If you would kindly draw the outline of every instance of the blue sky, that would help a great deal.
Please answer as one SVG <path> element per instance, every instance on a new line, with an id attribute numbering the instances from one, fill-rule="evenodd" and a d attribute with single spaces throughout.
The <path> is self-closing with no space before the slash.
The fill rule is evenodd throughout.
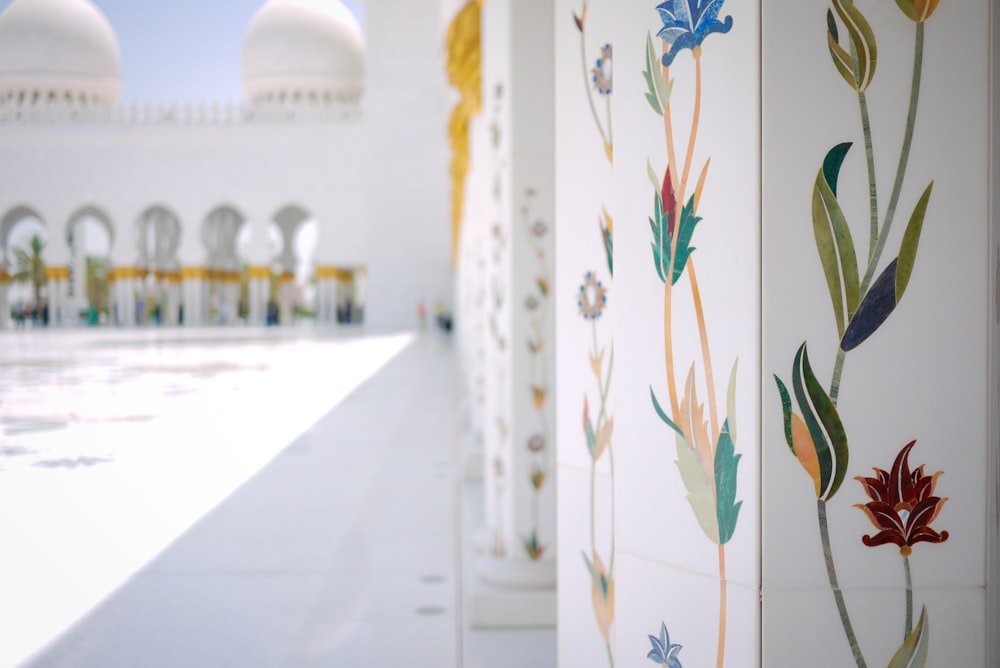
<path id="1" fill-rule="evenodd" d="M 92 0 L 108 18 L 116 31 L 122 55 L 122 97 L 124 102 L 235 102 L 241 99 L 239 57 L 243 36 L 254 14 L 264 4 L 264 0 Z M 359 17 L 363 11 L 359 0 L 343 0 Z M 5 9 L 12 0 L 0 0 L 0 10 Z"/>

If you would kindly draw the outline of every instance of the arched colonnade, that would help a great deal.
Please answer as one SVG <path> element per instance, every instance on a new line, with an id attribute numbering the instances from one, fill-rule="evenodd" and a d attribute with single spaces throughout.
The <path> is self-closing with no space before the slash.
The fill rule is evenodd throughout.
<path id="1" fill-rule="evenodd" d="M 130 222 L 118 223 L 103 206 L 88 204 L 77 208 L 68 216 L 47 218 L 40 208 L 24 203 L 8 208 L 0 218 L 0 326 L 12 327 L 12 319 L 28 310 L 45 315 L 38 320 L 57 325 L 106 322 L 126 326 L 151 324 L 176 325 L 290 324 L 304 315 L 325 323 L 360 321 L 365 268 L 318 265 L 313 257 L 321 227 L 308 208 L 297 204 L 284 205 L 267 218 L 267 225 L 251 226 L 241 208 L 227 203 L 213 207 L 199 220 L 184 222 L 174 208 L 158 202 L 142 209 Z M 28 239 L 37 233 L 45 242 L 42 252 L 46 278 L 40 304 L 35 304 L 31 281 L 15 281 L 18 272 L 12 248 L 28 248 Z"/>

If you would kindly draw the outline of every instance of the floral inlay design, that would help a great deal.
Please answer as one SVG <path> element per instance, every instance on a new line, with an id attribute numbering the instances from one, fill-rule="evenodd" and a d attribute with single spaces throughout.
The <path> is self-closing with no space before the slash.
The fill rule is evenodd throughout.
<path id="1" fill-rule="evenodd" d="M 550 316 L 550 299 L 551 269 L 547 250 L 548 224 L 532 217 L 532 203 L 536 193 L 533 189 L 526 189 L 520 211 L 528 240 L 531 244 L 536 265 L 530 291 L 525 297 L 524 306 L 530 322 L 530 333 L 526 343 L 529 354 L 531 381 L 529 390 L 536 417 L 536 432 L 527 439 L 526 446 L 532 457 L 532 463 L 528 473 L 532 488 L 532 527 L 528 535 L 522 538 L 522 544 L 529 558 L 538 561 L 546 550 L 539 537 L 539 501 L 551 464 L 551 453 L 548 447 L 551 437 L 549 414 L 549 383 L 551 376 L 550 346 L 545 337 Z"/>
<path id="2" fill-rule="evenodd" d="M 507 264 L 508 236 L 503 226 L 499 221 L 503 219 L 504 166 L 501 160 L 500 152 L 503 135 L 501 123 L 503 104 L 503 85 L 497 85 L 495 89 L 490 130 L 493 158 L 493 179 L 492 198 L 496 217 L 491 236 L 491 274 L 489 288 L 490 311 L 488 325 L 494 355 L 501 356 L 508 350 L 508 334 L 501 324 L 505 319 L 509 289 L 504 268 Z M 510 430 L 509 407 L 504 399 L 508 380 L 505 364 L 495 364 L 493 381 L 497 396 L 491 421 L 495 429 L 497 444 L 493 452 L 487 452 L 494 474 L 493 504 L 494 508 L 492 553 L 497 556 L 506 555 L 507 547 L 504 538 L 504 528 L 506 521 L 502 502 L 508 487 L 506 460 L 510 446 L 508 439 Z"/>
<path id="3" fill-rule="evenodd" d="M 613 161 L 612 110 L 611 104 L 612 82 L 612 46 L 606 43 L 601 49 L 601 56 L 596 60 L 593 68 L 589 67 L 590 60 L 587 55 L 586 42 L 586 19 L 588 11 L 588 2 L 584 0 L 580 15 L 574 14 L 574 22 L 580 34 L 580 46 L 582 69 L 590 110 L 601 137 L 605 154 L 609 162 Z M 604 119 L 600 118 L 594 98 L 594 90 L 605 99 Z"/>
<path id="4" fill-rule="evenodd" d="M 607 291 L 596 278 L 594 272 L 587 272 L 584 283 L 580 288 L 580 315 L 591 324 L 593 347 L 589 355 L 589 366 L 595 378 L 599 400 L 596 419 L 592 419 L 589 396 L 584 395 L 582 424 L 587 448 L 591 461 L 590 490 L 590 532 L 591 554 L 583 553 L 583 559 L 591 578 L 593 606 L 599 629 L 608 651 L 609 663 L 614 666 L 610 632 L 614 617 L 614 570 L 615 556 L 614 533 L 614 457 L 612 443 L 614 420 L 609 411 L 608 401 L 614 360 L 614 347 L 600 346 L 598 336 L 597 321 L 607 304 Z M 596 475 L 598 463 L 607 454 L 612 479 L 611 504 L 612 521 L 609 564 L 606 568 L 598 549 L 596 526 Z M 605 354 L 609 357 L 605 365 Z"/>
<path id="5" fill-rule="evenodd" d="M 597 60 L 594 67 L 591 71 L 595 91 L 602 96 L 606 96 L 612 94 L 612 48 L 610 44 L 605 44 L 601 49 L 601 55 Z"/>
<path id="6" fill-rule="evenodd" d="M 949 533 L 945 531 L 939 532 L 930 527 L 948 499 L 935 496 L 934 491 L 938 477 L 942 475 L 940 471 L 931 476 L 923 475 L 924 465 L 911 472 L 908 463 L 908 456 L 917 441 L 911 441 L 898 454 L 890 472 L 874 467 L 876 478 L 855 477 L 863 486 L 871 502 L 854 505 L 863 511 L 878 531 L 874 536 L 863 536 L 862 541 L 868 546 L 891 544 L 897 545 L 902 556 L 907 557 L 911 554 L 913 545 L 919 542 L 939 543 L 947 540 Z"/>
<path id="7" fill-rule="evenodd" d="M 577 302 L 580 314 L 584 319 L 595 320 L 601 316 L 607 304 L 607 289 L 601 281 L 597 280 L 596 275 L 592 272 L 586 272 L 584 284 L 580 286 Z"/>
<path id="8" fill-rule="evenodd" d="M 835 71 L 857 98 L 867 167 L 868 252 L 858 252 L 839 189 L 841 169 L 852 143 L 846 141 L 830 148 L 820 166 L 812 189 L 812 229 L 832 308 L 838 343 L 829 390 L 819 382 L 811 364 L 806 342 L 799 347 L 792 364 L 792 390 L 776 375 L 787 445 L 814 483 L 820 541 L 830 587 L 848 645 L 858 668 L 867 666 L 839 582 L 830 537 L 827 508 L 846 478 L 851 455 L 845 417 L 837 409 L 847 355 L 874 335 L 897 308 L 908 287 L 915 266 L 918 247 L 934 184 L 928 184 L 914 204 L 895 257 L 883 266 L 881 259 L 890 238 L 906 174 L 918 111 L 923 58 L 925 24 L 939 4 L 938 0 L 896 0 L 904 21 L 910 20 L 915 28 L 912 78 L 896 172 L 885 214 L 881 214 L 867 92 L 875 84 L 879 55 L 875 32 L 860 6 L 848 0 L 834 0 L 826 13 L 826 43 Z M 929 617 L 925 607 L 915 628 L 912 623 L 913 597 L 909 558 L 916 542 L 939 543 L 948 539 L 948 533 L 931 527 L 946 500 L 933 494 L 941 472 L 927 476 L 922 465 L 911 472 L 908 459 L 916 441 L 911 441 L 899 452 L 889 472 L 875 467 L 875 477 L 857 477 L 869 500 L 856 506 L 863 511 L 878 531 L 860 538 L 867 546 L 897 545 L 903 560 L 906 602 L 903 640 L 889 667 L 922 666 L 927 662 Z"/>
<path id="9" fill-rule="evenodd" d="M 591 349 L 586 363 L 594 378 L 596 396 L 584 391 L 582 417 L 582 432 L 590 460 L 589 549 L 581 552 L 588 576 L 595 621 L 607 651 L 608 663 L 613 668 L 615 659 L 612 644 L 615 598 L 614 457 L 613 438 L 614 422 L 609 401 L 614 358 L 613 342 L 602 343 L 598 322 L 608 306 L 609 287 L 596 270 L 587 270 L 576 295 L 578 313 L 590 326 Z M 612 117 L 613 69 L 613 47 L 607 42 L 600 47 L 600 55 L 594 62 L 587 58 L 586 23 L 589 4 L 584 0 L 580 14 L 573 17 L 580 36 L 581 65 L 588 105 L 609 164 L 613 162 Z M 597 216 L 600 247 L 607 264 L 609 275 L 613 275 L 613 221 L 606 208 L 602 207 L 601 213 Z M 610 510 L 611 528 L 607 545 L 598 539 L 597 522 L 598 503 L 607 504 Z M 597 488 L 597 471 L 600 461 L 607 458 L 611 482 L 610 492 L 599 496 Z M 595 103 L 595 93 L 604 99 L 605 116 L 600 118 Z M 596 413 L 591 410 L 592 405 L 596 406 Z M 610 179 L 610 172 L 604 177 Z"/>
<path id="10" fill-rule="evenodd" d="M 657 34 L 668 47 L 662 58 L 663 67 L 670 67 L 677 54 L 684 49 L 698 50 L 705 38 L 712 33 L 727 33 L 732 29 L 733 23 L 732 17 L 728 16 L 721 22 L 717 18 L 725 0 L 667 0 L 657 6 L 663 26 Z"/>
<path id="11" fill-rule="evenodd" d="M 716 391 L 712 352 L 705 310 L 698 281 L 692 245 L 696 228 L 703 221 L 698 211 L 710 163 L 706 157 L 695 182 L 691 182 L 701 118 L 702 85 L 702 43 L 709 34 L 729 32 L 733 26 L 732 16 L 718 19 L 724 0 L 670 0 L 657 5 L 661 26 L 656 36 L 662 41 L 659 55 L 654 47 L 652 36 L 647 35 L 645 65 L 646 99 L 655 114 L 662 115 L 668 165 L 660 172 L 647 162 L 647 170 L 652 189 L 653 212 L 649 219 L 652 236 L 651 250 L 655 272 L 663 286 L 663 336 L 665 376 L 669 404 L 662 406 L 652 385 L 649 390 L 653 409 L 668 429 L 676 447 L 678 467 L 693 514 L 706 537 L 718 547 L 719 612 L 716 665 L 721 668 L 725 663 L 727 608 L 726 545 L 735 533 L 742 504 L 737 498 L 738 465 L 742 455 L 737 454 L 736 389 L 738 360 L 734 360 L 723 402 Z M 675 82 L 670 77 L 670 67 L 684 50 L 689 50 L 695 66 L 693 83 L 694 95 L 692 123 L 683 162 L 678 162 L 671 96 Z M 681 286 L 689 288 L 701 350 L 701 360 L 692 362 L 683 377 L 678 370 L 673 342 L 677 326 L 673 318 Z M 698 399 L 698 377 L 707 391 L 707 406 Z"/>
<path id="12" fill-rule="evenodd" d="M 648 635 L 649 640 L 652 645 L 652 649 L 647 653 L 647 658 L 665 668 L 683 668 L 677 656 L 682 648 L 682 645 L 671 643 L 668 631 L 664 623 L 661 622 L 661 628 L 659 636 Z"/>
<path id="13" fill-rule="evenodd" d="M 911 634 L 913 607 L 912 580 L 909 558 L 914 545 L 919 542 L 940 543 L 948 539 L 948 531 L 936 531 L 930 525 L 937 517 L 947 499 L 934 495 L 937 479 L 944 473 L 940 471 L 930 476 L 925 475 L 923 464 L 911 472 L 908 462 L 909 455 L 917 441 L 911 441 L 898 453 L 890 472 L 874 467 L 875 478 L 859 477 L 854 478 L 861 483 L 871 501 L 854 505 L 863 511 L 878 531 L 875 535 L 862 537 L 863 543 L 870 547 L 889 544 L 897 545 L 903 562 L 906 587 L 905 638 Z"/>

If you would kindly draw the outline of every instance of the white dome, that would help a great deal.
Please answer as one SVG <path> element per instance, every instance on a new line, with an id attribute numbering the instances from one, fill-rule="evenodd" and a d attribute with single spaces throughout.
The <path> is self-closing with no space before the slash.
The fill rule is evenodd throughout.
<path id="1" fill-rule="evenodd" d="M 6 10 L 0 13 L 0 98 L 23 94 L 28 97 L 86 99 L 90 101 L 110 102 L 118 98 L 120 91 L 120 53 L 115 34 L 106 17 L 88 0 L 13 0 Z"/>
<path id="2" fill-rule="evenodd" d="M 338 0 L 270 0 L 254 17 L 244 39 L 242 54 L 242 85 L 247 98 L 256 101 L 273 99 L 305 97 L 355 99 L 363 93 L 365 68 L 365 41 L 360 25 L 350 10 Z"/>

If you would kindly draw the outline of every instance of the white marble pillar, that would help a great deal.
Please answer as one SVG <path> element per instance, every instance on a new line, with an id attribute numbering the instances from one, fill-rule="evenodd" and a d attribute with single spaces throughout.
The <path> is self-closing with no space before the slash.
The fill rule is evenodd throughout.
<path id="1" fill-rule="evenodd" d="M 86 223 L 82 221 L 76 224 L 73 233 L 71 281 L 72 281 L 72 307 L 75 314 L 86 310 L 89 303 L 87 291 L 87 269 L 86 246 Z"/>
<path id="2" fill-rule="evenodd" d="M 239 308 L 240 302 L 241 277 L 238 271 L 234 270 L 226 273 L 226 280 L 223 287 L 223 291 L 228 305 L 225 321 L 225 325 L 234 325 L 240 322 Z"/>
<path id="3" fill-rule="evenodd" d="M 489 227 L 490 177 L 490 140 L 488 120 L 482 114 L 470 122 L 470 171 L 466 180 L 465 203 L 460 241 L 460 259 L 456 279 L 457 304 L 456 323 L 462 358 L 463 398 L 463 438 L 462 443 L 463 473 L 468 480 L 481 479 L 484 471 L 485 389 L 485 347 L 488 339 L 487 318 L 487 244 Z"/>
<path id="4" fill-rule="evenodd" d="M 110 260 L 111 267 L 109 271 L 110 319 L 112 323 L 125 327 L 131 327 L 136 325 L 135 309 L 136 305 L 136 296 L 140 276 L 138 251 L 142 234 L 142 229 L 137 220 L 134 224 L 116 227 L 112 240 L 112 246 Z M 114 220 L 129 220 L 130 216 L 124 208 L 111 212 Z"/>
<path id="5" fill-rule="evenodd" d="M 483 586 L 470 594 L 470 618 L 476 626 L 555 625 L 555 573 L 554 392 L 552 354 L 555 344 L 549 287 L 552 279 L 554 158 L 552 141 L 554 104 L 552 31 L 553 13 L 551 0 L 509 0 L 487 3 L 483 9 L 483 57 L 486 116 L 491 124 L 494 204 L 491 237 L 491 342 L 487 347 L 486 436 L 486 522 L 491 548 L 475 566 Z"/>
<path id="6" fill-rule="evenodd" d="M 294 310 L 296 302 L 296 292 L 295 275 L 293 271 L 286 270 L 280 275 L 279 292 L 279 321 L 281 325 L 291 325 L 294 320 Z"/>
<path id="7" fill-rule="evenodd" d="M 109 268 L 107 276 L 108 302 L 108 324 L 114 326 L 118 324 L 116 317 L 118 294 L 117 296 L 116 280 L 114 270 Z"/>
<path id="8" fill-rule="evenodd" d="M 4 269 L 0 267 L 0 330 L 12 328 L 10 307 L 9 292 L 11 281 L 10 274 Z"/>
<path id="9" fill-rule="evenodd" d="M 338 268 L 330 266 L 317 266 L 315 273 L 317 285 L 317 310 L 316 319 L 319 324 L 329 325 L 337 323 L 337 277 L 340 273 Z"/>
<path id="10" fill-rule="evenodd" d="M 250 265 L 248 269 L 249 292 L 248 297 L 248 324 L 255 325 L 264 325 L 266 321 L 266 312 L 269 293 L 269 284 L 271 273 L 269 266 Z"/>
<path id="11" fill-rule="evenodd" d="M 317 276 L 316 283 L 316 308 L 315 319 L 317 323 L 325 324 L 329 322 L 329 311 L 327 294 L 328 290 L 327 281 Z"/>
<path id="12" fill-rule="evenodd" d="M 359 267 L 352 272 L 351 296 L 352 310 L 351 315 L 353 324 L 358 324 L 364 321 L 365 317 L 366 307 L 368 275 L 366 267 Z"/>
<path id="13" fill-rule="evenodd" d="M 47 275 L 47 284 L 45 292 L 47 297 L 49 326 L 64 326 L 74 321 L 72 310 L 67 303 L 68 299 L 68 286 L 70 278 L 70 261 L 71 257 L 68 242 L 61 228 L 57 228 L 57 233 L 48 235 L 43 252 Z M 62 220 L 57 215 L 54 220 Z"/>
<path id="14" fill-rule="evenodd" d="M 177 326 L 179 323 L 181 300 L 181 282 L 179 272 L 168 272 L 164 277 L 161 293 L 163 297 L 162 320 L 164 325 L 171 326 Z"/>
<path id="15" fill-rule="evenodd" d="M 62 327 L 72 325 L 75 321 L 75 316 L 69 296 L 69 286 L 70 272 L 68 266 L 50 266 L 46 267 L 47 279 L 46 291 L 47 297 L 48 323 L 50 327 Z"/>
<path id="16" fill-rule="evenodd" d="M 206 293 L 207 289 L 207 271 L 204 267 L 192 266 L 185 266 L 180 269 L 183 316 L 183 326 L 198 326 L 204 324 L 207 307 Z"/>
<path id="17" fill-rule="evenodd" d="M 250 227 L 250 236 L 246 251 L 248 279 L 248 325 L 264 325 L 266 321 L 266 311 L 270 288 L 272 252 L 268 236 L 268 228 L 269 222 L 266 217 L 260 217 L 247 222 Z"/>
<path id="18" fill-rule="evenodd" d="M 121 326 L 131 327 L 136 325 L 136 295 L 139 270 L 135 267 L 117 267 L 113 270 L 115 299 L 114 298 L 117 322 Z"/>

